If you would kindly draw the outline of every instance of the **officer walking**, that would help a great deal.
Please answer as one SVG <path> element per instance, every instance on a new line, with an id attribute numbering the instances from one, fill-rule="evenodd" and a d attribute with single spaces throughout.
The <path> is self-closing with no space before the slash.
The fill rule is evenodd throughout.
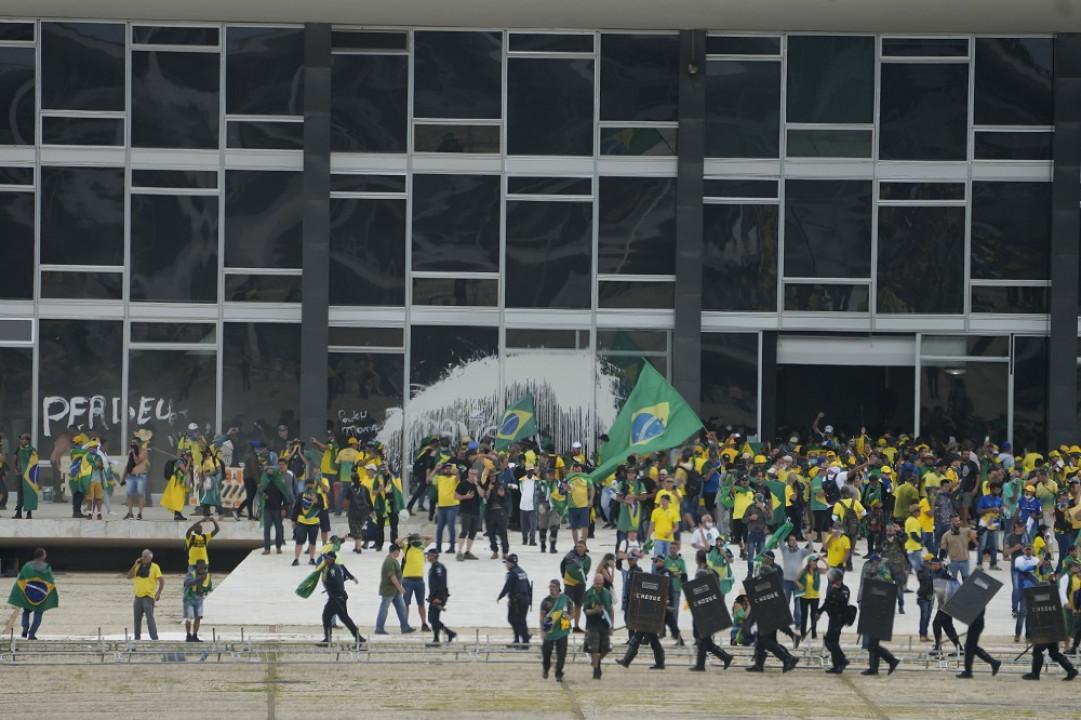
<path id="1" fill-rule="evenodd" d="M 527 574 L 518 564 L 518 555 L 511 552 L 503 562 L 507 570 L 505 583 L 496 601 L 501 600 L 506 596 L 508 600 L 508 620 L 514 634 L 514 643 L 512 647 L 524 649 L 528 649 L 530 638 L 526 617 L 531 604 L 532 596 L 532 587 Z"/>
<path id="2" fill-rule="evenodd" d="M 696 640 L 696 662 L 688 670 L 699 672 L 705 672 L 705 665 L 708 654 L 712 654 L 722 661 L 725 671 L 730 667 L 734 657 L 718 646 L 713 639 L 712 635 L 700 635 L 697 623 L 693 623 L 693 634 Z M 705 550 L 699 550 L 696 555 L 697 569 L 695 577 L 696 580 L 707 577 L 713 572 L 707 567 Z M 720 600 L 723 602 L 723 595 Z"/>
<path id="3" fill-rule="evenodd" d="M 829 618 L 828 628 L 824 640 L 825 647 L 830 652 L 832 665 L 826 672 L 830 674 L 842 674 L 849 662 L 840 646 L 840 636 L 844 625 L 849 604 L 850 592 L 843 580 L 843 572 L 839 569 L 835 568 L 830 570 L 827 576 L 829 584 L 825 600 L 821 612 L 825 612 Z"/>
<path id="4" fill-rule="evenodd" d="M 440 642 L 440 631 L 445 631 L 448 642 L 452 642 L 458 634 L 442 622 L 441 615 L 446 605 L 449 595 L 446 567 L 439 560 L 439 551 L 436 545 L 430 544 L 426 550 L 426 555 L 430 565 L 428 576 L 428 617 L 433 635 L 432 645 L 437 646 Z"/>
<path id="5" fill-rule="evenodd" d="M 331 641 L 331 623 L 336 615 L 353 635 L 355 642 L 360 643 L 365 642 L 365 638 L 359 634 L 357 627 L 348 614 L 346 604 L 348 597 L 344 584 L 346 580 L 351 580 L 358 585 L 358 580 L 352 575 L 344 565 L 336 564 L 336 552 L 329 552 L 324 555 L 324 568 L 322 574 L 322 581 L 327 596 L 327 600 L 322 613 L 322 620 L 324 631 L 324 638 L 321 644 L 328 645 Z"/>

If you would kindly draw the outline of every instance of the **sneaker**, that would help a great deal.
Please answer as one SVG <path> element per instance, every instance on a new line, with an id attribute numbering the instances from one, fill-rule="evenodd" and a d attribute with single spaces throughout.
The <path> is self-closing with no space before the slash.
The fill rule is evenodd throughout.
<path id="1" fill-rule="evenodd" d="M 992 564 L 989 569 L 992 571 L 997 571 L 1001 570 L 1000 566 L 996 564 Z"/>
<path id="2" fill-rule="evenodd" d="M 665 665 L 661 664 L 655 664 L 650 666 L 649 667 L 650 670 L 663 670 L 665 669 Z"/>
<path id="3" fill-rule="evenodd" d="M 904 608 L 899 608 L 898 610 L 898 614 L 903 615 L 905 614 L 905 612 Z"/>
<path id="4" fill-rule="evenodd" d="M 748 672 L 763 673 L 764 671 L 763 666 L 753 665 L 744 669 Z"/>
<path id="5" fill-rule="evenodd" d="M 134 514 L 130 512 L 129 512 L 122 518 L 125 520 L 133 519 L 134 518 Z"/>
<path id="6" fill-rule="evenodd" d="M 458 635 L 458 633 L 450 630 L 446 630 L 447 636 L 447 642 L 449 643 L 453 641 Z"/>
<path id="7" fill-rule="evenodd" d="M 456 554 L 456 560 L 460 562 L 464 560 L 464 554 L 460 552 Z"/>
<path id="8" fill-rule="evenodd" d="M 1067 672 L 1066 676 L 1061 680 L 1065 681 L 1071 681 L 1075 679 L 1078 675 L 1078 669 L 1070 667 L 1072 668 Z"/>
<path id="9" fill-rule="evenodd" d="M 734 656 L 730 654 L 725 654 L 722 659 L 723 667 L 724 670 L 728 670 L 734 660 Z"/>
<path id="10" fill-rule="evenodd" d="M 291 566 L 295 567 L 299 566 L 299 559 L 294 559 L 291 564 Z"/>
<path id="11" fill-rule="evenodd" d="M 698 672 L 705 672 L 705 667 L 703 666 L 699 666 L 695 665 L 688 668 L 689 671 Z"/>
<path id="12" fill-rule="evenodd" d="M 276 554 L 282 554 L 283 552 L 281 547 L 277 547 L 276 550 Z"/>
<path id="13" fill-rule="evenodd" d="M 309 558 L 308 564 L 312 566 L 318 565 L 315 559 L 313 558 Z"/>
<path id="14" fill-rule="evenodd" d="M 500 557 L 499 556 L 498 552 L 492 552 L 490 559 L 497 559 Z"/>
<path id="15" fill-rule="evenodd" d="M 835 674 L 840 675 L 843 671 L 839 668 L 835 667 L 831 667 L 825 670 L 825 674 Z"/>
<path id="16" fill-rule="evenodd" d="M 583 634 L 584 632 L 580 627 L 576 626 L 573 629 L 573 633 L 578 634 Z"/>
<path id="17" fill-rule="evenodd" d="M 378 635 L 389 635 L 388 631 L 376 629 L 373 634 Z"/>
<path id="18" fill-rule="evenodd" d="M 471 552 L 466 551 L 463 556 L 465 560 L 478 560 L 479 558 L 471 553 Z"/>
<path id="19" fill-rule="evenodd" d="M 625 658 L 615 658 L 615 663 L 625 668 L 629 668 L 629 661 Z"/>
<path id="20" fill-rule="evenodd" d="M 546 545 L 542 543 L 540 546 L 540 552 L 542 553 L 546 553 Z"/>
<path id="21" fill-rule="evenodd" d="M 562 682 L 564 677 L 563 673 L 562 672 L 558 672 L 555 674 L 555 678 L 556 682 Z"/>
<path id="22" fill-rule="evenodd" d="M 984 566 L 981 564 L 977 564 L 979 565 L 976 565 L 975 569 L 979 571 L 983 571 L 984 570 Z"/>
<path id="23" fill-rule="evenodd" d="M 797 666 L 799 662 L 799 658 L 792 657 L 787 661 L 786 661 L 782 669 L 782 673 L 786 673 L 792 670 Z"/>
<path id="24" fill-rule="evenodd" d="M 427 623 L 423 623 L 421 629 L 422 631 L 426 632 L 430 632 L 431 630 L 430 626 Z"/>
<path id="25" fill-rule="evenodd" d="M 268 548 L 262 552 L 262 555 L 270 555 L 271 553 L 270 549 Z"/>
<path id="26" fill-rule="evenodd" d="M 549 675 L 549 671 L 547 668 L 543 668 L 545 669 L 542 669 L 542 679 L 548 679 Z"/>
<path id="27" fill-rule="evenodd" d="M 402 628 L 401 632 L 403 635 L 412 633 L 416 631 L 416 628 L 412 627 L 407 627 L 403 629 Z"/>
<path id="28" fill-rule="evenodd" d="M 992 677 L 996 676 L 1001 668 L 1002 662 L 997 660 L 993 660 L 991 664 L 992 672 Z"/>
<path id="29" fill-rule="evenodd" d="M 144 519 L 141 513 L 135 518 L 140 521 L 141 521 Z"/>
<path id="30" fill-rule="evenodd" d="M 593 670 L 592 678 L 596 680 L 600 680 L 602 676 L 600 667 L 595 667 Z"/>

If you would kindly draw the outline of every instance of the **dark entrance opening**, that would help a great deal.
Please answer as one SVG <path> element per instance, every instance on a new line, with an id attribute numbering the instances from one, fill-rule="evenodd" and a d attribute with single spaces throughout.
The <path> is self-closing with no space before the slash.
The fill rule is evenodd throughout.
<path id="1" fill-rule="evenodd" d="M 805 441 L 817 413 L 822 411 L 825 415 L 819 426 L 832 425 L 836 432 L 851 436 L 863 425 L 873 437 L 888 431 L 895 434 L 912 432 L 914 425 L 914 402 L 915 382 L 913 366 L 891 366 L 778 365 L 776 404 L 778 436 L 785 437 L 796 431 Z"/>

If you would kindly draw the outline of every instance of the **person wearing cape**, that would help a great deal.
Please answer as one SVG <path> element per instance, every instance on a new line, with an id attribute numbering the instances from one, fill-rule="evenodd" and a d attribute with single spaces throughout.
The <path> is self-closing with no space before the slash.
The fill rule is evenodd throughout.
<path id="1" fill-rule="evenodd" d="M 24 510 L 26 519 L 32 519 L 32 512 L 38 508 L 40 489 L 38 483 L 38 452 L 31 444 L 30 434 L 24 433 L 19 436 L 19 445 L 15 452 L 15 468 L 18 484 L 17 503 L 13 519 L 22 519 Z"/>
<path id="2" fill-rule="evenodd" d="M 168 479 L 159 503 L 163 507 L 173 512 L 173 519 L 177 521 L 187 520 L 181 513 L 187 503 L 188 492 L 191 486 L 191 455 L 182 455 L 175 463 L 172 473 Z"/>
<path id="3" fill-rule="evenodd" d="M 45 611 L 58 607 L 58 593 L 51 567 L 46 562 L 46 551 L 42 548 L 36 548 L 31 561 L 24 564 L 9 594 L 8 603 L 22 610 L 22 630 L 21 637 L 25 639 L 36 640 L 36 633 L 39 628 Z"/>
<path id="4" fill-rule="evenodd" d="M 89 487 L 90 479 L 93 469 L 91 453 L 97 444 L 84 433 L 80 432 L 72 440 L 73 446 L 69 454 L 71 458 L 67 480 L 68 490 L 72 498 L 73 518 L 84 519 L 82 505 Z"/>
<path id="5" fill-rule="evenodd" d="M 539 614 L 542 638 L 542 677 L 547 680 L 551 666 L 553 648 L 556 654 L 555 673 L 556 681 L 562 681 L 567 650 L 568 636 L 572 630 L 571 613 L 572 600 L 562 592 L 560 579 L 552 579 L 549 584 L 549 593 L 540 604 Z"/>
<path id="6" fill-rule="evenodd" d="M 212 444 L 207 445 L 204 450 L 199 497 L 198 498 L 201 511 L 204 517 L 209 517 L 212 509 L 216 509 L 219 516 L 224 515 L 224 510 L 222 506 L 221 490 L 224 477 L 224 468 L 220 456 L 220 448 L 226 437 L 220 434 Z"/>
<path id="7" fill-rule="evenodd" d="M 277 552 L 281 554 L 284 530 L 283 526 L 282 511 L 292 505 L 292 492 L 284 476 L 284 470 L 275 465 L 266 468 L 260 477 L 256 492 L 259 504 L 259 523 L 263 530 L 264 540 L 264 554 L 270 554 L 271 536 L 272 527 L 275 534 L 275 544 Z"/>
<path id="8" fill-rule="evenodd" d="M 727 595 L 734 585 L 735 579 L 731 567 L 734 556 L 726 546 L 726 537 L 719 535 L 716 539 L 714 545 L 707 553 L 706 560 L 708 568 L 717 575 L 721 595 Z"/>

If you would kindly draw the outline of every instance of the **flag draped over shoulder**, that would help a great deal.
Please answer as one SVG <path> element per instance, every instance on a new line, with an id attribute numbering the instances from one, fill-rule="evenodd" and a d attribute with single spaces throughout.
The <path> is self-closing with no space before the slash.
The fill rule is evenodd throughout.
<path id="1" fill-rule="evenodd" d="M 679 394 L 650 363 L 645 363 L 635 386 L 608 433 L 609 441 L 599 448 L 599 454 L 606 460 L 590 474 L 591 479 L 598 481 L 609 476 L 632 454 L 640 455 L 669 449 L 680 444 L 703 427 L 699 418 Z"/>
<path id="2" fill-rule="evenodd" d="M 22 506 L 25 511 L 33 511 L 38 508 L 40 488 L 38 482 L 39 466 L 38 468 L 39 457 L 35 447 L 21 447 L 17 450 L 19 466 L 22 470 L 20 480 L 22 484 L 23 494 Z"/>
<path id="3" fill-rule="evenodd" d="M 58 607 L 58 595 L 55 584 L 55 580 L 50 566 L 32 561 L 25 563 L 9 595 L 8 603 L 17 607 L 33 611 L 44 611 Z"/>
<path id="4" fill-rule="evenodd" d="M 272 484 L 277 488 L 283 497 L 283 501 L 288 502 L 291 494 L 281 473 L 276 469 L 272 469 L 264 472 L 259 482 L 257 492 L 260 509 L 260 518 L 259 523 L 262 528 L 266 520 L 266 505 L 265 491 Z"/>
<path id="5" fill-rule="evenodd" d="M 504 450 L 511 444 L 534 435 L 537 431 L 535 406 L 532 395 L 527 394 L 506 409 L 498 424 L 495 439 L 495 449 Z"/>

